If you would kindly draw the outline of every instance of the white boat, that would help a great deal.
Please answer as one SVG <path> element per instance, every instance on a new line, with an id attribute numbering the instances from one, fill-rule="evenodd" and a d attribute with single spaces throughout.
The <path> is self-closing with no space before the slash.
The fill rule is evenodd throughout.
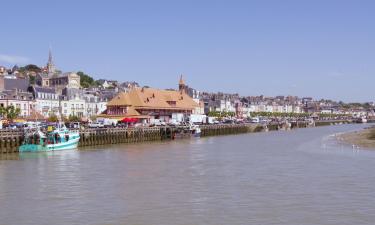
<path id="1" fill-rule="evenodd" d="M 199 126 L 197 125 L 190 125 L 190 128 L 192 136 L 196 137 L 200 137 L 201 135 L 201 130 Z"/>
<path id="2" fill-rule="evenodd" d="M 364 117 L 361 117 L 357 119 L 357 123 L 367 123 L 368 122 L 366 117 L 362 116 Z"/>

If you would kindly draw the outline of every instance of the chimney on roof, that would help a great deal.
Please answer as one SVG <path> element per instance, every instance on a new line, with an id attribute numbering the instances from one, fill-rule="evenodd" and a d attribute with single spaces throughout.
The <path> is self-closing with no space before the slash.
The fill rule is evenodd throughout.
<path id="1" fill-rule="evenodd" d="M 181 74 L 180 76 L 179 85 L 185 85 L 185 83 L 183 79 L 183 75 Z"/>

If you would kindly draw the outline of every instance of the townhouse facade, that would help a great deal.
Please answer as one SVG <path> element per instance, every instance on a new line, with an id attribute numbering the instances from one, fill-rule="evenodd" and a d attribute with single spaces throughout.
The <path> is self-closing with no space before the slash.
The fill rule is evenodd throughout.
<path id="1" fill-rule="evenodd" d="M 0 92 L 0 107 L 5 108 L 12 106 L 20 109 L 20 116 L 24 117 L 29 116 L 34 109 L 35 107 L 35 102 L 33 97 L 31 93 L 23 91 L 13 90 L 9 90 L 11 91 L 4 91 Z"/>
<path id="2" fill-rule="evenodd" d="M 44 87 L 34 86 L 30 86 L 29 88 L 29 92 L 33 94 L 33 96 L 35 104 L 35 110 L 39 113 L 45 117 L 47 117 L 53 114 L 59 116 L 60 114 L 60 103 L 59 96 L 54 88 Z"/>

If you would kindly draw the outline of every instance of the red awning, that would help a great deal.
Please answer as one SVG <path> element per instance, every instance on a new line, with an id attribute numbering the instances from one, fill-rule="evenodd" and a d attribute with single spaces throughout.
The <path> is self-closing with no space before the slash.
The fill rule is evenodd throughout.
<path id="1" fill-rule="evenodd" d="M 120 121 L 122 122 L 133 123 L 131 122 L 136 122 L 139 120 L 136 118 L 124 118 Z"/>

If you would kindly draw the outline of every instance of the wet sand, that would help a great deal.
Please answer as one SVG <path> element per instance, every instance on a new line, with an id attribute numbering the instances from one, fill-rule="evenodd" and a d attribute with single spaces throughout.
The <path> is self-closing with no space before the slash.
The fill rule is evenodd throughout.
<path id="1" fill-rule="evenodd" d="M 369 129 L 365 129 L 358 131 L 346 133 L 338 135 L 338 140 L 343 142 L 347 144 L 354 145 L 355 147 L 359 147 L 371 149 L 375 150 L 375 139 L 370 139 L 369 137 L 372 130 L 372 133 L 375 129 L 375 128 L 371 128 Z"/>

